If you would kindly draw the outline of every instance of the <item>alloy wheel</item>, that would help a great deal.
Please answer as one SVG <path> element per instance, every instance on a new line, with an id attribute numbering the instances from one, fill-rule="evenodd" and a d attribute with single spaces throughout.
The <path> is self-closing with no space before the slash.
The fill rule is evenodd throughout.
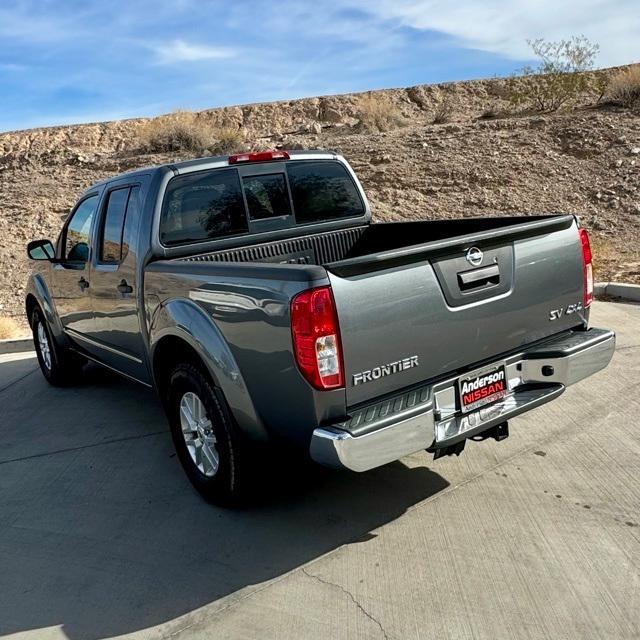
<path id="1" fill-rule="evenodd" d="M 217 473 L 219 466 L 219 454 L 216 447 L 216 440 L 211 421 L 208 416 L 204 405 L 198 395 L 192 392 L 186 392 L 180 400 L 180 419 L 182 434 L 192 460 L 201 473 L 208 477 L 212 477 Z"/>
<path id="2" fill-rule="evenodd" d="M 39 322 L 37 328 L 37 337 L 40 354 L 43 362 L 47 370 L 51 370 L 51 351 L 48 338 L 43 322 Z"/>

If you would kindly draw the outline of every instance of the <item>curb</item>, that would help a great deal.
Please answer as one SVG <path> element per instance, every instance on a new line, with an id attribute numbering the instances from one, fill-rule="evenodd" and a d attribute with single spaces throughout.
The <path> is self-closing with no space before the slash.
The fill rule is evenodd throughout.
<path id="1" fill-rule="evenodd" d="M 594 284 L 594 295 L 599 296 L 608 296 L 634 302 L 640 302 L 640 285 L 622 283 L 604 282 Z"/>
<path id="2" fill-rule="evenodd" d="M 34 351 L 33 338 L 22 338 L 20 339 L 4 339 L 0 340 L 0 355 L 5 354 Z"/>

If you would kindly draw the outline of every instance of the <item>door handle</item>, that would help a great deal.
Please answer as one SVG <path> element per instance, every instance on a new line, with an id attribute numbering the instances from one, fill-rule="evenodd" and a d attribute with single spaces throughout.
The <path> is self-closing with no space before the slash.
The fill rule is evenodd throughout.
<path id="1" fill-rule="evenodd" d="M 128 284 L 125 279 L 122 279 L 120 284 L 117 286 L 117 290 L 122 294 L 129 294 L 133 292 L 133 287 L 129 285 Z"/>
<path id="2" fill-rule="evenodd" d="M 500 283 L 500 273 L 498 265 L 492 265 L 486 267 L 461 273 L 458 273 L 458 283 L 461 291 L 468 291 L 490 286 L 495 285 Z"/>
<path id="3" fill-rule="evenodd" d="M 89 288 L 89 282 L 83 277 L 81 277 L 78 282 L 79 285 L 82 291 L 83 291 L 88 288 Z"/>

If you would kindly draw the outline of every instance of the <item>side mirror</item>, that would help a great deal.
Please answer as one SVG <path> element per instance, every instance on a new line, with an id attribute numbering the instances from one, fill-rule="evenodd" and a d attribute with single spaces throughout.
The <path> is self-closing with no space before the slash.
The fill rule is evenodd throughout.
<path id="1" fill-rule="evenodd" d="M 49 239 L 40 239 L 28 243 L 27 250 L 28 257 L 33 260 L 51 260 L 55 259 L 55 248 Z"/>

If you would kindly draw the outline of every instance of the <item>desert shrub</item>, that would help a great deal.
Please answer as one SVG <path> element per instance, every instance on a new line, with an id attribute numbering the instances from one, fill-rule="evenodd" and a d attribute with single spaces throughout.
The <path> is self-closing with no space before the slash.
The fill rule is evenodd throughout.
<path id="1" fill-rule="evenodd" d="M 494 76 L 486 81 L 486 90 L 489 97 L 498 100 L 510 100 L 510 90 L 509 83 L 502 77 Z"/>
<path id="2" fill-rule="evenodd" d="M 541 39 L 527 41 L 535 56 L 539 61 L 536 67 L 528 66 L 521 69 L 518 76 L 511 78 L 508 84 L 510 101 L 518 107 L 540 111 L 555 111 L 576 99 L 580 94 L 589 89 L 589 78 L 584 72 L 593 68 L 594 61 L 600 47 L 583 36 L 575 36 L 567 40 L 552 42 Z"/>
<path id="3" fill-rule="evenodd" d="M 591 77 L 589 83 L 590 89 L 595 96 L 595 104 L 598 104 L 602 102 L 606 96 L 608 87 L 610 80 L 610 75 L 605 71 L 598 71 L 591 74 Z"/>
<path id="4" fill-rule="evenodd" d="M 6 339 L 18 337 L 22 333 L 19 329 L 18 325 L 12 318 L 6 317 L 0 317 L 0 339 Z"/>
<path id="5" fill-rule="evenodd" d="M 208 150 L 215 142 L 212 127 L 203 120 L 198 118 L 196 114 L 186 111 L 177 111 L 168 115 L 152 119 L 142 127 L 139 133 L 139 140 L 144 150 L 158 153 L 176 151 L 187 151 L 197 153 L 202 153 Z"/>
<path id="6" fill-rule="evenodd" d="M 405 120 L 389 97 L 383 94 L 369 94 L 364 96 L 360 97 L 358 105 L 358 116 L 364 128 L 370 131 L 386 131 L 406 124 Z"/>
<path id="7" fill-rule="evenodd" d="M 244 145 L 244 136 L 241 130 L 231 127 L 223 127 L 218 129 L 213 129 L 213 136 L 215 140 L 211 148 L 212 153 L 216 154 L 225 155 L 229 154 L 235 151 L 241 151 Z"/>
<path id="8" fill-rule="evenodd" d="M 434 124 L 443 124 L 451 121 L 455 108 L 454 99 L 450 96 L 446 96 L 440 100 L 436 107 L 434 114 L 433 121 Z"/>
<path id="9" fill-rule="evenodd" d="M 607 85 L 605 95 L 611 100 L 629 108 L 637 106 L 640 106 L 640 64 L 629 67 L 618 72 L 612 76 Z"/>
<path id="10" fill-rule="evenodd" d="M 495 119 L 504 118 L 509 116 L 509 112 L 497 103 L 492 103 L 485 107 L 478 118 L 478 119 L 483 120 L 488 120 Z"/>
<path id="11" fill-rule="evenodd" d="M 620 253 L 612 239 L 591 230 L 589 231 L 590 243 L 593 259 L 593 268 L 594 276 L 595 280 L 602 279 L 608 271 L 610 273 L 612 269 L 615 270 L 620 261 Z"/>

